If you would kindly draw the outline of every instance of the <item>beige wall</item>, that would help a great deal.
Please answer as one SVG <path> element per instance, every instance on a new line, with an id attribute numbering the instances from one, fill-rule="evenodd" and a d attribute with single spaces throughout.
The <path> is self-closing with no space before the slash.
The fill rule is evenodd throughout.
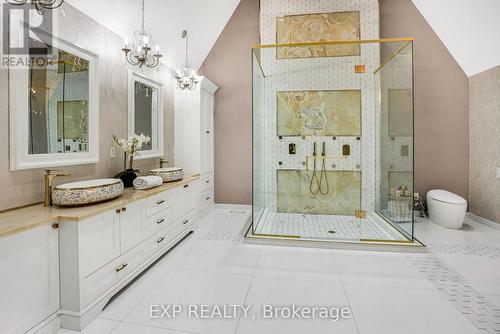
<path id="1" fill-rule="evenodd" d="M 500 179 L 496 179 L 496 167 L 500 167 L 500 138 L 499 134 L 500 124 L 500 66 L 471 77 L 470 82 L 470 176 L 470 211 L 484 218 L 500 223 Z"/>
<path id="2" fill-rule="evenodd" d="M 242 0 L 209 54 L 199 71 L 220 87 L 215 96 L 215 199 L 217 203 L 230 203 L 251 204 L 252 198 L 252 165 L 251 161 L 252 147 L 252 94 L 251 47 L 259 43 L 259 0 Z"/>
<path id="3" fill-rule="evenodd" d="M 415 171 L 416 192 L 424 193 L 432 188 L 438 188 L 447 189 L 468 199 L 469 157 L 469 82 L 467 77 L 443 44 L 410 0 L 380 0 L 381 24 L 381 38 L 398 37 L 416 37 L 414 58 L 415 72 Z"/>
<path id="4" fill-rule="evenodd" d="M 59 16 L 60 22 L 60 27 L 57 33 L 60 37 L 72 43 L 80 45 L 99 56 L 100 102 L 100 158 L 99 164 L 61 168 L 73 174 L 72 178 L 66 178 L 63 182 L 74 180 L 107 177 L 113 177 L 122 167 L 122 153 L 117 149 L 117 159 L 109 159 L 110 148 L 113 144 L 112 137 L 113 132 L 120 136 L 126 136 L 127 89 L 127 69 L 121 49 L 122 39 L 118 36 L 66 4 L 66 17 Z M 43 170 L 34 170 L 9 172 L 8 123 L 8 72 L 3 68 L 0 72 L 0 185 L 0 210 L 43 201 Z M 172 156 L 170 151 L 173 143 L 173 98 L 174 88 L 169 69 L 163 65 L 160 71 L 151 71 L 150 75 L 163 83 L 163 90 L 165 121 L 165 143 L 167 160 Z M 137 161 L 136 166 L 146 172 L 159 163 L 155 160 Z"/>

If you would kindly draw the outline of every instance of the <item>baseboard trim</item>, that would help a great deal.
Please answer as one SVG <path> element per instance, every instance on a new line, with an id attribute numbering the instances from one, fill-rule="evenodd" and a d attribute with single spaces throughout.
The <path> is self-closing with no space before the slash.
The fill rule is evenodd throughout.
<path id="1" fill-rule="evenodd" d="M 252 206 L 251 205 L 243 204 L 230 204 L 220 203 L 216 203 L 215 206 L 216 209 L 225 209 L 244 210 L 251 210 L 252 208 Z"/>
<path id="2" fill-rule="evenodd" d="M 467 212 L 466 217 L 472 220 L 473 221 L 491 228 L 500 231 L 500 224 L 485 218 L 479 216 L 473 213 L 469 212 Z"/>

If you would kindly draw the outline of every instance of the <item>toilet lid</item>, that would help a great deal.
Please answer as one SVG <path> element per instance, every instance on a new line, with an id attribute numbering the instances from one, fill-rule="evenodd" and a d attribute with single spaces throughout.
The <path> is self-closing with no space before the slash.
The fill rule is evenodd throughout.
<path id="1" fill-rule="evenodd" d="M 437 189 L 439 190 L 432 190 L 428 192 L 428 196 L 435 200 L 451 204 L 463 205 L 467 205 L 467 201 L 463 198 L 455 194 L 445 190 L 441 190 Z"/>

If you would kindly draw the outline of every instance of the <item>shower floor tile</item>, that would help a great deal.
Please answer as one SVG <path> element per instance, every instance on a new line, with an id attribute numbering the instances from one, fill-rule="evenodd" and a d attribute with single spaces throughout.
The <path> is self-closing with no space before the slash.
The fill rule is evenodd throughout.
<path id="1" fill-rule="evenodd" d="M 328 215 L 315 215 L 295 213 L 278 213 L 265 209 L 255 229 L 254 234 L 284 236 L 297 236 L 303 238 L 337 240 L 358 240 L 362 239 L 377 240 L 406 240 L 406 238 L 386 223 L 370 217 L 363 219 L 358 219 L 352 216 Z"/>

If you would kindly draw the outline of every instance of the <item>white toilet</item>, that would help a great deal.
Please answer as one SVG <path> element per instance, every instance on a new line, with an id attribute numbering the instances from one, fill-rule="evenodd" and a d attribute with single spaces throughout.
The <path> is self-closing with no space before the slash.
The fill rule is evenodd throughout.
<path id="1" fill-rule="evenodd" d="M 429 218 L 432 222 L 447 228 L 454 229 L 462 229 L 467 208 L 467 201 L 463 198 L 453 193 L 443 190 L 432 190 L 427 193 L 427 202 Z"/>

